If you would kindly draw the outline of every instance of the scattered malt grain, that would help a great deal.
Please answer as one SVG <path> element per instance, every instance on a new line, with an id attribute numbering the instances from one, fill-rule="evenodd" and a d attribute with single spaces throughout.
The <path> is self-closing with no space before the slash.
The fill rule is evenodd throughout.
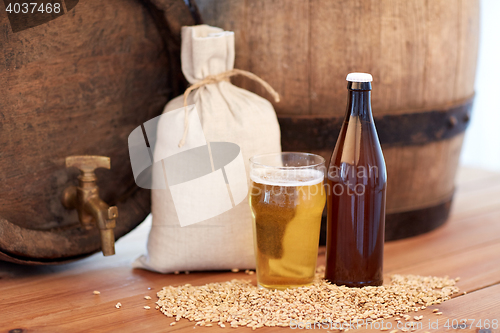
<path id="1" fill-rule="evenodd" d="M 454 279 L 408 275 L 394 275 L 389 285 L 377 287 L 351 288 L 333 285 L 321 279 L 321 268 L 313 285 L 283 291 L 260 289 L 253 285 L 250 280 L 236 280 L 220 283 L 212 283 L 201 286 L 192 286 L 188 284 L 181 286 L 167 286 L 157 293 L 158 298 L 157 307 L 163 314 L 178 321 L 183 318 L 193 321 L 199 326 L 211 326 L 215 323 L 224 328 L 228 323 L 234 328 L 247 326 L 253 330 L 262 327 L 290 327 L 292 320 L 308 323 L 319 323 L 331 320 L 339 323 L 360 318 L 370 318 L 375 321 L 397 317 L 396 320 L 403 318 L 407 321 L 413 317 L 408 314 L 422 307 L 436 304 L 449 299 L 458 291 Z M 414 316 L 414 320 L 421 320 L 424 316 Z M 398 333 L 397 328 L 390 333 Z"/>
<path id="2" fill-rule="evenodd" d="M 94 296 L 95 295 L 99 295 L 100 293 L 100 291 L 93 291 Z"/>

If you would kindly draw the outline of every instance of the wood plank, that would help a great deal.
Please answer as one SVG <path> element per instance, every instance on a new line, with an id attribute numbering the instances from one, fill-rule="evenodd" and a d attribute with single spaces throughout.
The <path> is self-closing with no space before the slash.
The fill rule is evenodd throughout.
<path id="1" fill-rule="evenodd" d="M 79 327 L 85 327 L 87 331 L 126 330 L 133 327 L 135 331 L 146 329 L 152 332 L 164 330 L 172 320 L 152 310 L 143 310 L 144 305 L 154 306 L 154 301 L 144 300 L 143 295 L 152 296 L 165 285 L 175 285 L 188 283 L 199 285 L 211 282 L 226 281 L 233 278 L 251 278 L 255 283 L 255 276 L 249 276 L 242 273 L 195 273 L 188 275 L 163 275 L 141 270 L 131 270 L 127 267 L 118 267 L 77 274 L 59 274 L 43 276 L 37 279 L 29 278 L 18 280 L 8 280 L 2 284 L 2 299 L 0 309 L 8 320 L 0 324 L 0 328 L 7 329 L 26 327 L 42 332 L 51 332 Z M 469 291 L 499 282 L 500 272 L 500 243 L 444 258 L 432 260 L 388 273 L 416 274 L 442 276 L 446 275 L 463 277 L 458 286 L 463 290 Z M 171 331 L 191 330 L 194 325 L 183 319 Z M 113 307 L 119 301 L 123 306 L 120 310 Z M 98 289 L 102 295 L 93 295 L 92 291 Z M 197 328 L 197 332 L 204 331 L 209 328 Z M 269 332 L 273 329 L 266 329 L 259 332 Z"/>
<path id="2" fill-rule="evenodd" d="M 424 80 L 426 72 L 426 50 L 428 46 L 426 18 L 427 14 L 426 9 L 421 1 L 387 1 L 378 3 L 381 7 L 380 47 L 382 54 L 375 60 L 373 65 L 378 71 L 374 85 L 374 93 L 381 95 L 373 101 L 379 101 L 372 106 L 376 115 L 378 110 L 391 110 L 391 113 L 403 113 L 409 110 L 423 108 Z"/>
<path id="3" fill-rule="evenodd" d="M 0 332 L 20 328 L 30 331 L 43 332 L 69 331 L 102 332 L 112 331 L 129 332 L 145 331 L 150 332 L 193 332 L 194 323 L 183 319 L 174 326 L 168 326 L 173 320 L 154 310 L 155 295 L 163 286 L 186 284 L 198 285 L 234 279 L 251 279 L 255 284 L 255 275 L 250 276 L 243 273 L 219 272 L 207 272 L 175 275 L 171 274 L 165 275 L 130 268 L 130 261 L 145 251 L 145 240 L 149 231 L 149 221 L 117 243 L 117 256 L 105 258 L 98 254 L 79 262 L 63 266 L 45 267 L 19 266 L 0 262 Z M 437 306 L 443 313 L 442 317 L 431 313 L 434 306 L 417 313 L 424 316 L 423 325 L 439 320 L 439 331 L 444 331 L 444 324 L 447 319 L 499 319 L 500 281 L 500 206 L 495 209 L 471 216 L 453 213 L 451 220 L 443 227 L 433 232 L 413 238 L 387 243 L 385 250 L 385 277 L 387 283 L 391 273 L 462 277 L 457 286 L 467 292 Z M 469 184 L 469 202 L 465 200 L 459 204 L 475 206 L 483 196 L 482 186 L 489 195 L 498 197 L 500 192 L 495 173 L 488 176 L 478 173 L 475 182 L 480 185 Z M 195 332 L 222 332 L 223 328 L 215 327 L 205 328 L 197 327 Z M 283 332 L 283 328 L 264 328 L 257 331 L 262 333 Z M 325 248 L 321 247 L 318 264 L 325 264 Z M 419 332 L 436 331 L 425 326 Z M 117 302 L 123 303 L 121 309 L 114 308 Z M 153 300 L 144 300 L 145 295 L 153 296 Z M 93 295 L 92 290 L 99 290 L 101 295 Z M 144 310 L 145 305 L 153 306 L 151 310 Z M 250 332 L 247 327 L 236 330 Z M 361 328 L 365 332 L 380 331 Z"/>
<path id="4" fill-rule="evenodd" d="M 498 181 L 491 184 L 484 186 L 484 188 L 476 190 L 470 190 L 467 192 L 458 191 L 456 197 L 454 198 L 453 211 L 453 216 L 458 219 L 462 219 L 482 215 L 489 212 L 500 210 L 500 197 L 498 194 L 500 190 L 500 185 Z"/>
<path id="5" fill-rule="evenodd" d="M 247 2 L 247 20 L 249 28 L 246 32 L 247 40 L 251 46 L 248 53 L 240 53 L 238 58 L 248 58 L 249 70 L 258 74 L 266 81 L 273 82 L 272 86 L 279 92 L 282 102 L 275 104 L 278 111 L 285 109 L 288 114 L 309 114 L 309 94 L 309 29 L 297 29 L 297 27 L 309 27 L 309 1 L 294 1 L 293 5 L 289 5 L 289 0 L 260 0 Z M 256 92 L 262 96 L 268 96 L 263 87 L 254 81 L 239 79 L 235 83 L 240 82 L 242 86 Z"/>
<path id="6" fill-rule="evenodd" d="M 201 285 L 209 282 L 226 281 L 236 277 L 243 278 L 248 276 L 243 273 L 196 273 L 188 275 L 164 275 L 141 270 L 132 270 L 128 267 L 119 267 L 77 274 L 59 274 L 43 276 L 38 278 L 28 278 L 17 280 L 8 280 L 2 284 L 2 299 L 0 303 L 0 310 L 3 316 L 9 319 L 0 321 L 0 329 L 10 330 L 15 328 L 22 327 L 42 332 L 68 331 L 73 330 L 77 327 L 85 327 L 85 331 L 95 330 L 99 331 L 122 330 L 133 327 L 133 331 L 141 331 L 150 328 L 154 331 L 164 331 L 166 324 L 171 321 L 158 313 L 154 310 L 155 294 L 165 285 L 175 285 L 189 283 L 196 285 Z M 118 301 L 124 306 L 120 309 L 114 308 Z M 93 290 L 98 290 L 102 293 L 96 296 L 92 294 Z M 150 295 L 154 300 L 145 300 L 144 295 Z M 152 310 L 142 309 L 146 305 L 152 306 Z"/>
<path id="7" fill-rule="evenodd" d="M 455 99 L 460 99 L 474 91 L 474 87 L 476 74 L 476 67 L 468 64 L 477 64 L 479 38 L 476 37 L 479 35 L 480 24 L 480 20 L 471 20 L 467 18 L 471 16 L 479 17 L 479 12 L 480 8 L 479 2 L 470 0 L 461 0 L 457 7 L 459 11 L 458 21 L 458 42 L 457 53 L 456 76 L 454 91 Z"/>
<path id="8" fill-rule="evenodd" d="M 426 30 L 428 45 L 426 49 L 424 85 L 424 92 L 423 96 L 424 106 L 429 107 L 445 104 L 455 99 L 455 84 L 457 67 L 458 60 L 459 38 L 458 30 L 459 12 L 458 6 L 450 6 L 449 2 L 445 1 L 425 1 L 426 11 Z M 447 25 L 442 23 L 447 21 Z M 461 96 L 462 99 L 467 96 Z"/>
<path id="9" fill-rule="evenodd" d="M 454 176 L 458 167 L 459 157 L 464 135 L 461 134 L 446 140 L 438 141 L 425 145 L 408 146 L 403 149 L 399 147 L 384 147 L 384 156 L 386 161 L 388 178 L 387 189 L 387 213 L 396 213 L 404 211 L 410 211 L 437 205 L 444 202 L 451 197 L 455 187 L 454 182 Z"/>
<path id="10" fill-rule="evenodd" d="M 143 295 L 153 295 L 164 285 L 190 283 L 194 285 L 226 280 L 236 277 L 248 277 L 241 273 L 198 273 L 187 275 L 161 275 L 145 271 L 135 270 L 131 274 L 128 268 L 115 268 L 101 271 L 55 278 L 47 276 L 36 282 L 29 279 L 19 282 L 13 281 L 2 293 L 3 298 L 0 307 L 8 320 L 0 324 L 0 328 L 9 330 L 15 328 L 27 328 L 40 332 L 48 332 L 73 330 L 77 327 L 85 327 L 85 331 L 137 331 L 160 332 L 165 330 L 180 332 L 194 329 L 194 324 L 182 319 L 175 327 L 168 326 L 173 320 L 165 317 L 154 310 L 143 310 L 144 305 L 154 306 L 154 301 L 144 300 Z M 407 269 L 406 273 L 434 274 L 438 273 L 463 273 L 459 286 L 465 290 L 478 286 L 476 266 L 468 266 L 476 260 L 478 253 L 471 253 L 458 265 L 443 266 L 441 261 L 433 263 L 431 269 L 427 264 Z M 484 263 L 491 263 L 489 267 L 500 267 L 497 254 L 500 249 L 497 245 L 486 251 L 480 250 Z M 222 329 L 217 327 L 207 328 L 196 327 L 197 331 L 217 332 Z M 485 317 L 483 312 L 475 311 L 472 318 L 487 318 L 490 314 Z M 277 327 L 258 330 L 264 332 L 278 331 Z M 96 287 L 102 292 L 98 296 L 91 294 Z M 120 309 L 113 308 L 118 301 L 124 306 Z M 438 307 L 443 310 L 448 305 L 446 301 Z M 495 275 L 500 277 L 498 268 Z M 129 276 L 121 281 L 120 277 Z M 428 313 L 422 311 L 426 318 Z M 150 292 L 148 286 L 154 288 Z M 450 304 L 449 309 L 454 309 Z"/>
<path id="11" fill-rule="evenodd" d="M 346 96 L 345 85 L 346 73 L 354 71 L 363 71 L 372 73 L 375 79 L 373 99 L 372 103 L 375 115 L 408 113 L 411 109 L 419 112 L 446 105 L 469 97 L 474 93 L 473 85 L 476 67 L 479 19 L 478 11 L 479 2 L 470 0 L 456 1 L 455 6 L 450 6 L 449 1 L 394 0 L 388 1 L 366 0 L 264 0 L 253 1 L 233 0 L 198 0 L 199 7 L 205 22 L 236 31 L 236 66 L 254 72 L 268 80 L 285 97 L 275 107 L 279 116 L 305 114 L 328 116 L 343 116 Z M 260 93 L 262 89 L 252 82 L 241 81 L 244 86 Z"/>
<path id="12" fill-rule="evenodd" d="M 490 287 L 482 289 L 478 291 L 464 295 L 443 303 L 438 306 L 439 310 L 443 313 L 442 318 L 439 318 L 439 326 L 441 330 L 448 319 L 458 319 L 475 319 L 476 325 L 479 319 L 483 319 L 483 325 L 484 323 L 484 319 L 489 319 L 491 325 L 491 320 L 496 319 L 500 325 L 500 284 L 497 284 Z M 499 325 L 496 329 L 490 327 L 492 333 L 500 333 L 500 326 Z M 474 327 L 469 327 L 470 330 L 477 332 L 478 327 L 472 326 Z M 473 322 L 469 320 L 469 324 Z"/>
<path id="13" fill-rule="evenodd" d="M 500 208 L 497 211 L 477 217 L 473 216 L 463 220 L 452 220 L 443 226 L 431 232 L 404 240 L 393 241 L 386 244 L 385 249 L 385 269 L 390 271 L 416 263 L 427 262 L 432 258 L 442 258 L 454 253 L 461 253 L 476 247 L 495 242 L 500 243 Z"/>
<path id="14" fill-rule="evenodd" d="M 500 180 L 500 174 L 498 171 L 494 171 L 465 166 L 461 165 L 457 172 L 456 179 L 456 183 L 461 192 L 470 185 L 479 184 L 493 184 Z"/>
<path id="15" fill-rule="evenodd" d="M 235 68 L 240 68 L 253 72 L 269 83 L 280 94 L 281 103 L 272 103 L 279 114 L 308 114 L 310 110 L 309 105 L 309 30 L 297 27 L 309 27 L 309 1 L 272 0 L 234 1 L 210 1 L 202 0 L 197 2 L 204 19 L 209 24 L 216 25 L 228 30 L 235 31 L 235 41 L 236 53 Z M 236 85 L 254 92 L 269 99 L 269 95 L 261 85 L 247 78 L 235 77 L 233 81 Z"/>
<path id="16" fill-rule="evenodd" d="M 484 244 L 475 248 L 455 253 L 451 255 L 434 259 L 430 258 L 424 262 L 413 264 L 409 261 L 407 266 L 391 270 L 387 270 L 385 276 L 388 277 L 392 274 L 413 274 L 425 276 L 449 276 L 453 278 L 460 277 L 460 281 L 457 286 L 463 291 L 470 292 L 495 284 L 500 283 L 500 242 L 496 241 L 489 244 Z"/>
<path id="17" fill-rule="evenodd" d="M 438 305 L 428 307 L 427 309 L 410 314 L 413 315 L 422 315 L 425 317 L 420 321 L 416 321 L 417 329 L 413 332 L 440 332 L 453 330 L 455 329 L 446 326 L 452 326 L 457 323 L 452 320 L 457 320 L 459 324 L 465 319 L 468 319 L 468 327 L 463 329 L 458 329 L 459 332 L 477 332 L 480 327 L 470 326 L 472 323 L 477 324 L 480 319 L 484 325 L 484 320 L 489 320 L 491 333 L 500 333 L 499 325 L 492 329 L 491 324 L 493 320 L 497 320 L 500 326 L 500 284 L 492 286 L 485 288 L 476 292 L 458 297 Z M 380 330 L 367 328 L 365 324 L 356 329 L 351 332 L 380 332 Z M 390 327 L 392 329 L 398 328 L 396 320 L 390 319 L 384 321 L 384 327 Z M 431 311 L 438 309 L 443 315 L 437 315 Z"/>
<path id="18" fill-rule="evenodd" d="M 376 64 L 384 59 L 381 55 L 382 51 L 379 46 L 381 38 L 381 21 L 380 6 L 377 1 L 344 0 L 338 1 L 310 0 L 310 25 L 302 28 L 310 30 L 310 80 L 311 114 L 326 116 L 344 116 L 347 92 L 345 79 L 348 72 L 371 72 L 377 80 L 382 76 Z M 379 110 L 380 95 L 372 100 L 374 110 Z"/>

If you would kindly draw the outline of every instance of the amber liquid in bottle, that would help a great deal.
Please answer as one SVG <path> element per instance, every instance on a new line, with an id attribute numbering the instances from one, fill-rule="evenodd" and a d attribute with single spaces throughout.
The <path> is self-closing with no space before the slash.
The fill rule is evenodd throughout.
<path id="1" fill-rule="evenodd" d="M 386 183 L 386 167 L 373 119 L 371 107 L 371 82 L 348 82 L 348 102 L 346 116 L 329 165 L 327 176 L 327 246 L 325 278 L 334 284 L 352 287 L 377 286 L 383 284 L 383 256 L 385 217 Z"/>

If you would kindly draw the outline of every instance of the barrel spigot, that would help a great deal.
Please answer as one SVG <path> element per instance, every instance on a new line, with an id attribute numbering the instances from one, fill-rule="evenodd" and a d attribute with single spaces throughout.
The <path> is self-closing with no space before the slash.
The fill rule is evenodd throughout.
<path id="1" fill-rule="evenodd" d="M 67 209 L 77 209 L 79 219 L 84 228 L 91 229 L 96 226 L 99 228 L 103 255 L 108 256 L 115 254 L 115 239 L 113 230 L 116 226 L 116 219 L 118 216 L 118 210 L 116 206 L 111 207 L 102 200 L 99 196 L 99 189 L 96 183 L 97 179 L 94 171 L 98 168 L 103 168 L 110 169 L 110 158 L 102 156 L 71 156 L 66 158 L 66 168 L 75 167 L 79 169 L 81 173 L 78 177 L 78 186 L 71 186 L 65 189 L 63 194 L 62 203 Z"/>

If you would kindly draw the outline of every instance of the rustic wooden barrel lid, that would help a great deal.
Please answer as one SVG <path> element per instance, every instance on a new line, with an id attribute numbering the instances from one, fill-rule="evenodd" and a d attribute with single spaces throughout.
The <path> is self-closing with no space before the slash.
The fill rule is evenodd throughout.
<path id="1" fill-rule="evenodd" d="M 195 6 L 187 7 L 183 0 L 130 1 L 112 0 L 72 1 L 66 13 L 46 23 L 14 33 L 6 15 L 0 17 L 0 43 L 6 52 L 0 72 L 0 86 L 3 90 L 0 96 L 0 178 L 1 182 L 0 209 L 0 259 L 21 263 L 50 264 L 71 261 L 99 251 L 101 246 L 98 228 L 85 230 L 81 227 L 75 210 L 68 210 L 60 203 L 63 190 L 71 185 L 76 185 L 78 170 L 65 168 L 65 157 L 72 155 L 100 155 L 111 157 L 111 170 L 96 169 L 101 198 L 110 205 L 117 205 L 119 213 L 115 235 L 117 239 L 136 227 L 150 212 L 150 192 L 135 186 L 128 154 L 127 139 L 132 130 L 146 121 L 160 114 L 168 99 L 181 93 L 186 86 L 180 70 L 180 26 L 198 24 L 199 17 Z"/>

